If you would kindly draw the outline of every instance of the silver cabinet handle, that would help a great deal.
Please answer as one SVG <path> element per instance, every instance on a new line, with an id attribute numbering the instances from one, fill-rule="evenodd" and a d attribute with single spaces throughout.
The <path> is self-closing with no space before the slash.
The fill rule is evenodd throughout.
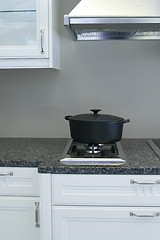
<path id="1" fill-rule="evenodd" d="M 40 227 L 39 220 L 39 202 L 35 202 L 35 225 L 38 229 Z"/>
<path id="2" fill-rule="evenodd" d="M 160 184 L 160 180 L 158 180 L 154 182 L 139 182 L 134 180 L 130 180 L 130 183 L 133 184 L 146 185 L 151 185 Z"/>
<path id="3" fill-rule="evenodd" d="M 131 212 L 130 211 L 130 216 L 141 217 L 155 217 L 160 216 L 160 213 L 158 212 L 151 214 L 138 214 Z"/>
<path id="4" fill-rule="evenodd" d="M 45 32 L 42 28 L 41 33 L 41 54 L 42 54 L 46 53 L 44 51 L 44 32 Z"/>
<path id="5" fill-rule="evenodd" d="M 7 173 L 0 173 L 0 176 L 13 176 L 13 172 L 9 172 Z"/>

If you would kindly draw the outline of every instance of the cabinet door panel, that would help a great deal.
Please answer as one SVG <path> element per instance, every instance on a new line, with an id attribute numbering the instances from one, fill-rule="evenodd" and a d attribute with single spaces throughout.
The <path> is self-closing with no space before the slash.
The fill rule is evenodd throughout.
<path id="1" fill-rule="evenodd" d="M 103 240 L 115 240 L 119 239 L 128 240 L 143 240 L 141 239 L 150 240 L 158 240 L 159 238 L 160 216 L 156 216 L 156 212 L 160 212 L 160 208 L 128 208 L 120 207 L 122 208 L 92 207 L 62 207 L 58 206 L 52 208 L 53 220 L 53 240 L 60 240 L 96 240 L 98 239 Z M 130 212 L 137 214 L 137 216 L 130 216 Z"/>
<path id="2" fill-rule="evenodd" d="M 36 225 L 36 215 L 35 217 L 36 209 L 35 202 L 37 202 L 38 198 L 24 198 L 4 197 L 0 197 L 0 233 L 1 239 L 6 240 L 11 240 L 9 239 L 18 240 L 39 240 L 40 238 L 40 230 Z"/>
<path id="3" fill-rule="evenodd" d="M 23 12 L 5 12 L 5 13 L 0 11 L 0 20 L 1 20 L 0 24 L 1 28 L 0 35 L 0 46 L 25 45 L 34 45 L 37 43 L 36 24 L 36 12 L 34 9 L 33 11 Z"/>
<path id="4" fill-rule="evenodd" d="M 6 57 L 10 58 L 17 57 L 31 57 L 44 58 L 48 56 L 48 49 L 47 45 L 48 37 L 48 1 L 36 0 L 31 0 L 26 3 L 19 0 L 14 0 L 10 1 L 5 1 L 0 8 L 0 25 L 1 29 L 0 34 L 0 57 L 2 58 Z M 41 52 L 43 47 L 43 53 Z M 42 34 L 42 29 L 43 31 L 43 37 Z M 13 4 L 15 1 L 15 5 Z"/>

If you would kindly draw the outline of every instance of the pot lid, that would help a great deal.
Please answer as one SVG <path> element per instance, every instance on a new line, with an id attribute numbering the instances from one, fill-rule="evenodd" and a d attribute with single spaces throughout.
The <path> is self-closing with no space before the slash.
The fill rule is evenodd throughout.
<path id="1" fill-rule="evenodd" d="M 124 120 L 125 119 L 117 116 L 105 114 L 99 114 L 98 112 L 102 111 L 99 109 L 92 109 L 90 110 L 94 113 L 92 114 L 79 114 L 74 116 L 70 116 L 69 119 L 70 120 L 85 121 L 102 122 L 106 122 L 110 123 L 123 122 Z"/>

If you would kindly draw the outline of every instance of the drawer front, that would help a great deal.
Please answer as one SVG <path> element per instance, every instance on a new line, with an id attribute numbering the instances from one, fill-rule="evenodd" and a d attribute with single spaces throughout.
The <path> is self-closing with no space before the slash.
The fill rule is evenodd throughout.
<path id="1" fill-rule="evenodd" d="M 52 204 L 57 205 L 89 205 L 124 206 L 160 206 L 160 176 L 154 175 L 146 175 L 142 176 L 136 175 L 66 175 L 63 174 L 59 175 L 52 175 Z"/>
<path id="2" fill-rule="evenodd" d="M 118 239 L 123 240 L 137 240 L 143 239 L 146 240 L 151 240 L 149 239 L 159 240 L 160 212 L 160 208 L 156 207 L 136 207 L 102 207 L 76 206 L 57 206 L 53 207 L 52 206 L 53 225 L 52 224 L 53 239 L 64 240 L 89 240 L 87 239 L 96 240 L 98 239 L 103 240 L 109 239 L 116 240 Z"/>
<path id="3" fill-rule="evenodd" d="M 39 176 L 37 168 L 16 168 L 4 167 L 0 167 L 0 195 L 6 195 L 25 196 L 39 196 Z"/>

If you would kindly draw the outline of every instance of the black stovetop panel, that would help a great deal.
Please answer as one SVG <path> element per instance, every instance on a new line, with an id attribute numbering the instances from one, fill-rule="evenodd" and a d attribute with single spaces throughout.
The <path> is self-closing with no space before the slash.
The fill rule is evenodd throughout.
<path id="1" fill-rule="evenodd" d="M 116 143 L 102 144 L 86 144 L 73 141 L 72 142 L 68 151 L 68 153 L 70 156 L 71 157 L 79 157 L 88 158 L 88 157 L 92 158 L 96 157 L 99 158 L 114 157 L 120 157 L 118 156 L 119 154 L 118 149 Z"/>

